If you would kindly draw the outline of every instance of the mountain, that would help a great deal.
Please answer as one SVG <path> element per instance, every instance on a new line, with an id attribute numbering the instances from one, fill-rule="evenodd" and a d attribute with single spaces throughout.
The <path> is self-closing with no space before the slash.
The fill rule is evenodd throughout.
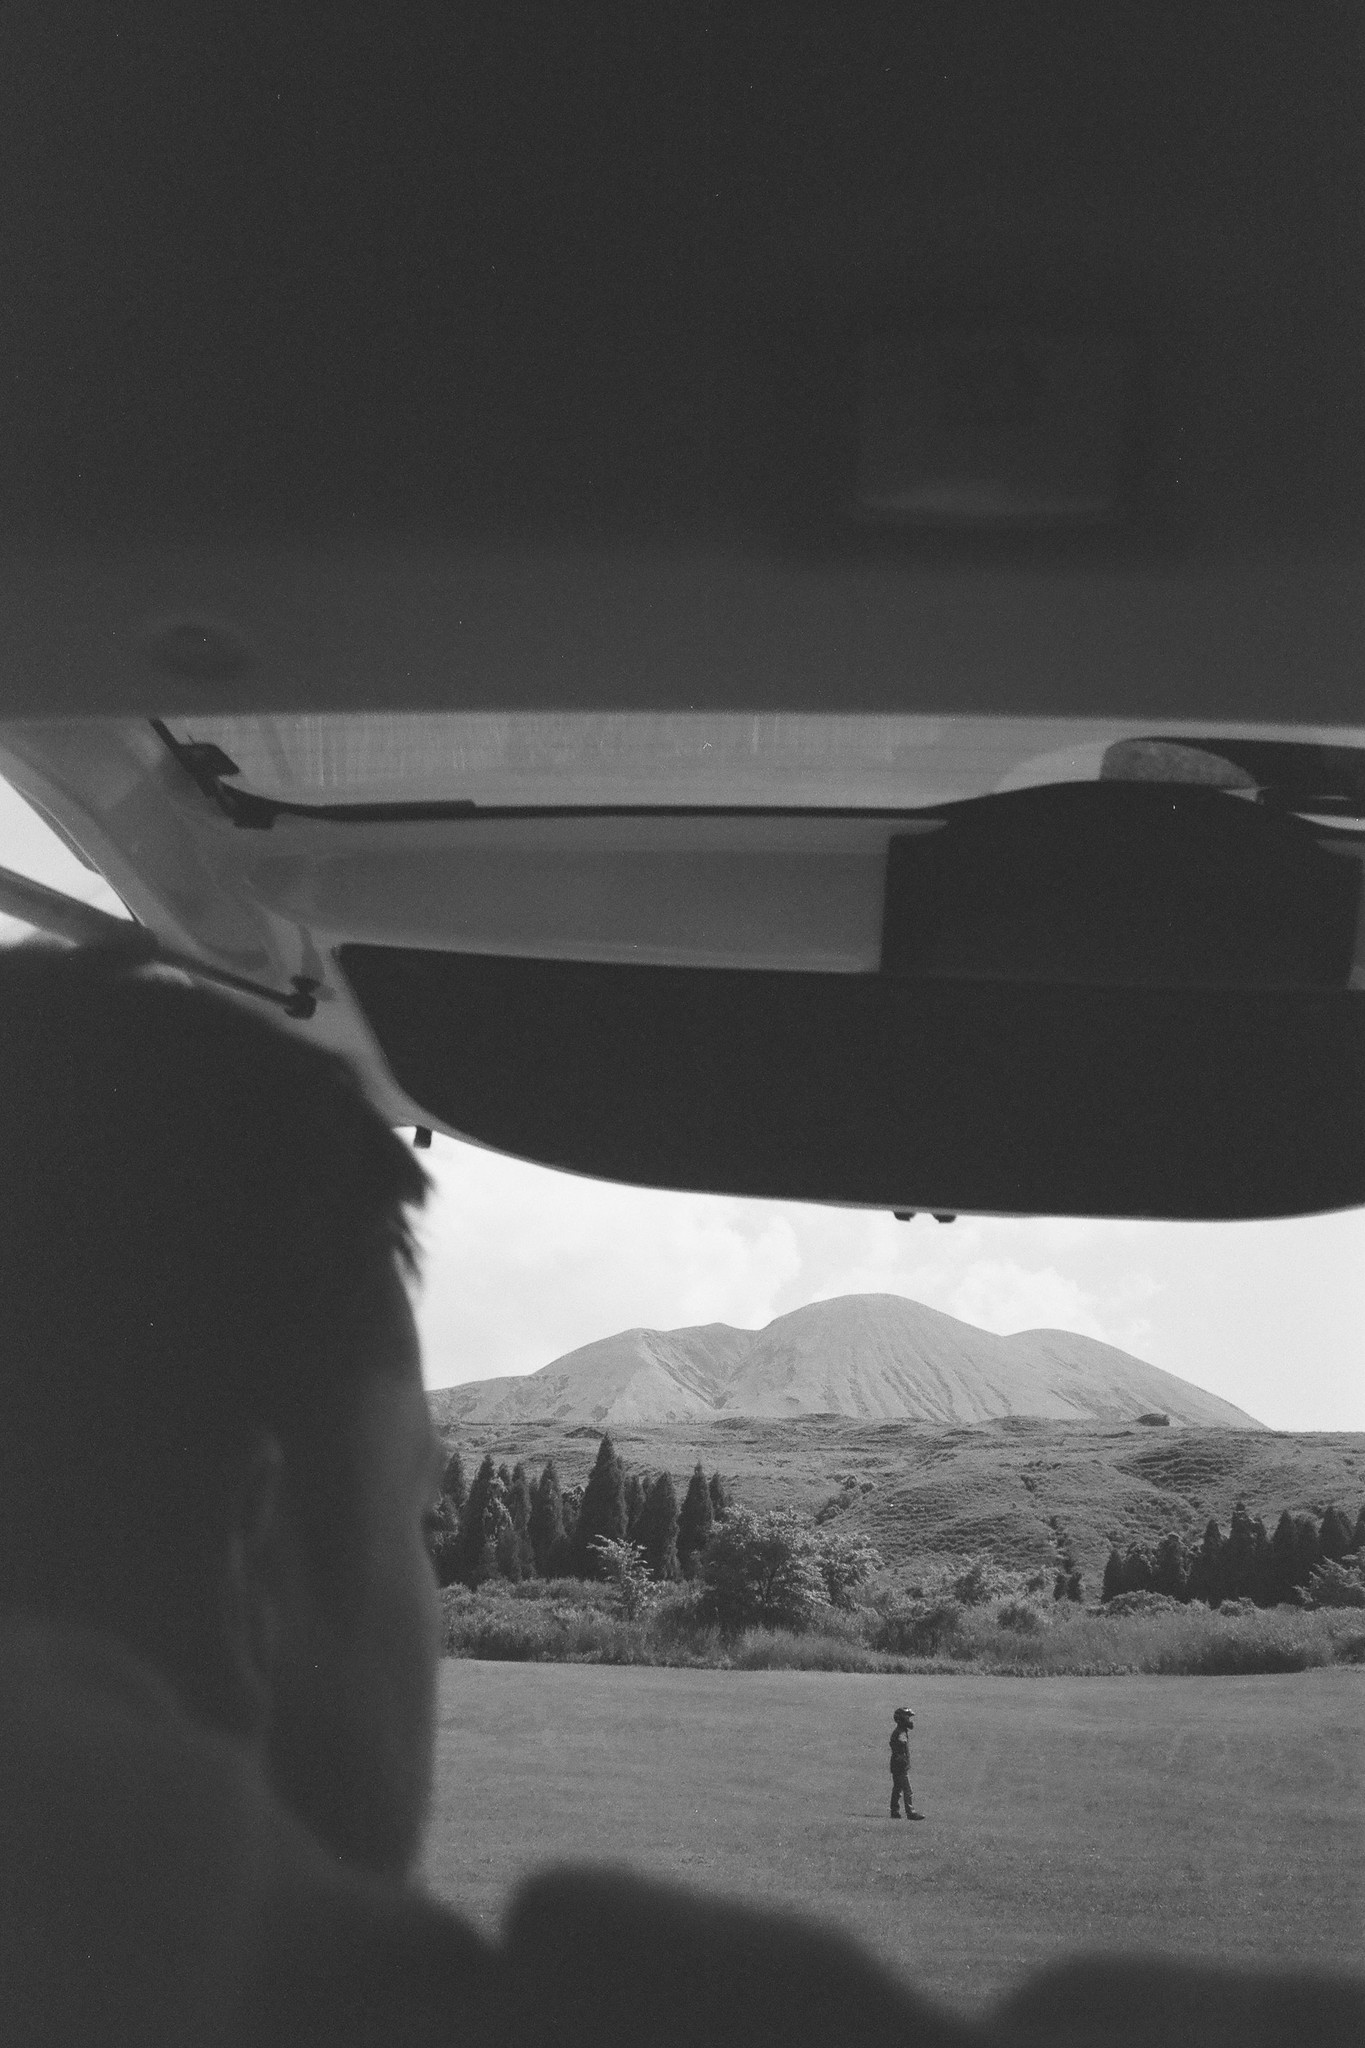
<path id="1" fill-rule="evenodd" d="M 430 1399 L 439 1426 L 550 1421 L 607 1427 L 746 1417 L 780 1418 L 814 1414 L 972 1426 L 1015 1415 L 1090 1424 L 1132 1422 L 1146 1412 L 1161 1412 L 1177 1423 L 1258 1429 L 1261 1425 L 1238 1408 L 1113 1346 L 1064 1330 L 1037 1330 L 1001 1337 L 896 1294 L 845 1295 L 794 1310 L 754 1333 L 720 1323 L 665 1332 L 635 1328 L 578 1348 L 528 1376 L 490 1379 L 439 1390 Z"/>

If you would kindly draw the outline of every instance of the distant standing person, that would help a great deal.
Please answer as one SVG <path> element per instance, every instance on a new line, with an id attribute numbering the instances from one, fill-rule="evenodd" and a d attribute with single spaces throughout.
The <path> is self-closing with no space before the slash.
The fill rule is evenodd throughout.
<path id="1" fill-rule="evenodd" d="M 890 1761 L 892 1784 L 890 1811 L 892 1817 L 900 1817 L 901 1800 L 904 1799 L 904 1818 L 909 1819 L 920 1819 L 924 1816 L 914 1809 L 909 1774 L 909 1735 L 914 1726 L 913 1713 L 907 1708 L 894 1709 L 895 1725 L 890 1740 Z"/>

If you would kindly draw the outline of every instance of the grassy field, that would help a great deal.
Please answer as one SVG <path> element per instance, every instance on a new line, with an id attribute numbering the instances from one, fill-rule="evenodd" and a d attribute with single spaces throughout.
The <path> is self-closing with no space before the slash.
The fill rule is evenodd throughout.
<path id="1" fill-rule="evenodd" d="M 865 1533 L 895 1568 L 935 1556 L 958 1557 L 984 1550 L 1021 1569 L 1053 1569 L 1065 1543 L 1096 1593 L 1110 1541 L 1155 1543 L 1170 1528 L 1196 1541 L 1211 1515 L 1226 1529 L 1238 1497 L 1272 1526 L 1283 1507 L 1318 1513 L 1333 1502 L 1355 1516 L 1365 1499 L 1365 1435 L 1247 1430 L 1080 1426 L 1017 1418 L 976 1428 L 949 1429 L 917 1423 L 861 1423 L 832 1415 L 777 1421 L 745 1420 L 616 1429 L 613 1439 L 627 1468 L 672 1471 L 680 1493 L 696 1460 L 722 1473 L 738 1498 L 758 1511 L 782 1503 L 812 1514 L 834 1494 L 852 1499 L 839 1527 Z M 548 1423 L 496 1430 L 442 1431 L 471 1473 L 486 1450 L 498 1461 L 524 1459 L 534 1476 L 552 1454 L 564 1484 L 584 1482 L 600 1442 L 599 1428 Z M 430 1398 L 440 1418 L 440 1392 Z"/>
<path id="2" fill-rule="evenodd" d="M 975 2010 L 1039 1965 L 1088 1949 L 1158 1952 L 1246 1965 L 1357 1970 L 1365 1915 L 1365 1672 L 1339 1668 L 1268 1677 L 1021 1679 L 952 1674 L 893 1678 L 794 1672 L 677 1670 L 445 1661 L 436 1790 L 426 1869 L 433 1890 L 491 1932 L 516 1881 L 545 1862 L 606 1862 L 755 1902 L 784 1903 L 840 1923 L 924 1990 L 964 2010 Z M 888 1815 L 890 1709 L 905 1696 L 916 1712 L 912 1776 L 923 1824 L 892 1823 Z"/>

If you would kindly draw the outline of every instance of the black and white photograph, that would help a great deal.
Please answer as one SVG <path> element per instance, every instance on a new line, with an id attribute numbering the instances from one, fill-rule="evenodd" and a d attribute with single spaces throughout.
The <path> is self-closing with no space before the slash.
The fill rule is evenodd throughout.
<path id="1" fill-rule="evenodd" d="M 1365 9 L 1358 0 L 388 0 L 19 0 L 0 12 L 0 2041 L 12 2048 L 1357 2048 L 1365 2038 Z"/>

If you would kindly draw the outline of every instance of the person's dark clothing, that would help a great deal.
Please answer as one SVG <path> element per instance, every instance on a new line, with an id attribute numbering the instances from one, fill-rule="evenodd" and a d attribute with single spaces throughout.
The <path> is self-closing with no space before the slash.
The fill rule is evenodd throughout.
<path id="1" fill-rule="evenodd" d="M 909 1735 L 906 1729 L 898 1725 L 890 1738 L 890 1765 L 892 1776 L 892 1785 L 890 1811 L 893 1817 L 898 1817 L 900 1810 L 900 1802 L 903 1796 L 906 1816 L 912 1812 L 912 1792 L 909 1777 Z"/>

